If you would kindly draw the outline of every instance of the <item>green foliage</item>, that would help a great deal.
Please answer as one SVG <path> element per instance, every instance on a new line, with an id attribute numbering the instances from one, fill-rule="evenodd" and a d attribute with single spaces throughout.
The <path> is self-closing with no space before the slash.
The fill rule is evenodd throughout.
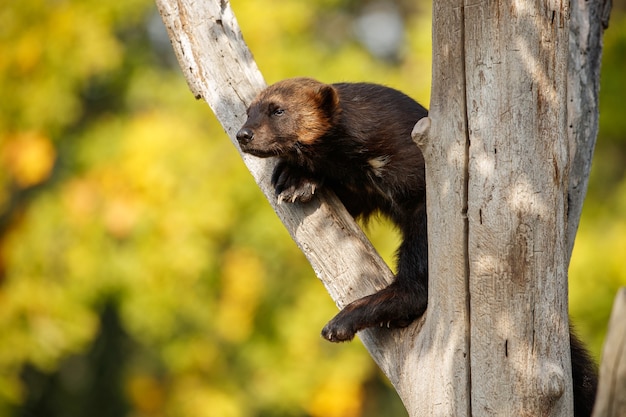
<path id="1" fill-rule="evenodd" d="M 317 332 L 337 310 L 263 197 L 206 105 L 193 99 L 173 59 L 170 46 L 154 33 L 161 23 L 150 0 L 115 2 L 22 0 L 7 3 L 0 11 L 0 165 L 0 415 L 87 415 L 96 415 L 171 416 L 373 416 L 400 406 L 360 344 L 331 345 L 320 338 Z M 428 103 L 430 72 L 430 11 L 401 1 L 407 30 L 404 46 L 394 62 L 379 61 L 358 43 L 350 28 L 361 2 L 340 0 L 286 1 L 237 1 L 233 6 L 246 38 L 268 82 L 295 75 L 309 75 L 325 81 L 368 80 L 400 88 L 422 102 Z M 615 288 L 626 283 L 622 268 L 626 231 L 626 186 L 616 158 L 611 181 L 605 187 L 603 204 L 588 203 L 571 269 L 572 308 L 585 339 L 599 342 Z M 623 31 L 615 24 L 607 40 L 605 81 L 621 76 Z M 622 120 L 608 110 L 599 147 L 609 142 L 623 151 Z M 373 223 L 368 231 L 390 261 L 398 236 Z M 615 81 L 608 97 L 623 97 L 623 86 Z M 603 181 L 602 166 L 594 171 L 592 186 Z M 603 110 L 612 106 L 603 94 Z"/>

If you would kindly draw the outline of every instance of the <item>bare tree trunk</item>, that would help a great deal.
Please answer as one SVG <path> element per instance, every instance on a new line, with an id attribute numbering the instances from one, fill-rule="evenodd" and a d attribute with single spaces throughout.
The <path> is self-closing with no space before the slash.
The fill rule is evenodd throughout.
<path id="1" fill-rule="evenodd" d="M 611 0 L 571 0 L 570 4 L 571 18 L 569 37 L 568 88 L 567 106 L 568 112 L 568 129 L 571 165 L 568 190 L 568 217 L 567 232 L 568 264 L 570 259 L 586 193 L 594 148 L 598 131 L 600 68 L 602 52 L 602 35 L 608 25 Z"/>
<path id="2" fill-rule="evenodd" d="M 486 2 L 467 6 L 460 0 L 433 3 L 433 84 L 430 117 L 418 123 L 413 136 L 424 151 L 427 163 L 430 269 L 429 307 L 425 317 L 407 329 L 392 332 L 372 330 L 359 333 L 363 343 L 396 388 L 410 415 L 462 416 L 489 414 L 510 415 L 571 415 L 571 383 L 567 332 L 566 269 L 571 247 L 568 237 L 575 234 L 586 181 L 593 144 L 586 135 L 597 131 L 581 129 L 598 114 L 582 117 L 571 143 L 567 143 L 566 86 L 568 19 L 567 2 Z M 246 105 L 265 84 L 241 36 L 228 1 L 156 0 L 181 66 L 194 95 L 208 102 L 236 146 L 235 133 L 244 122 Z M 274 161 L 242 154 L 244 162 L 339 307 L 386 286 L 393 275 L 333 194 L 325 192 L 306 205 L 277 205 L 269 180 Z M 586 102 L 575 94 L 587 93 L 587 84 L 570 74 L 570 82 L 580 86 L 568 102 Z M 568 166 L 573 155 L 578 155 L 571 172 L 577 172 L 577 183 L 568 182 Z M 571 148 L 585 140 L 586 151 L 572 153 Z M 597 59 L 586 67 L 596 69 L 588 76 L 597 77 Z M 570 120 L 583 110 L 570 106 Z M 568 186 L 570 191 L 569 222 L 566 215 Z M 337 256 L 336 242 L 342 242 L 341 256 Z"/>
<path id="3" fill-rule="evenodd" d="M 470 324 L 471 332 L 472 410 L 493 410 L 494 415 L 571 416 L 573 411 L 567 302 L 566 214 L 569 165 L 566 106 L 569 14 L 567 1 L 534 0 L 522 2 L 510 1 L 486 3 L 466 8 L 465 47 L 469 147 L 468 184 Z"/>
<path id="4" fill-rule="evenodd" d="M 411 416 L 470 416 L 472 412 L 470 399 L 472 390 L 470 360 L 469 305 L 467 249 L 467 137 L 464 60 L 464 11 L 461 0 L 453 1 L 440 1 L 433 3 L 433 81 L 429 117 L 418 122 L 412 135 L 424 155 L 426 165 L 427 205 L 429 244 L 429 301 L 425 324 L 417 338 L 412 363 L 416 364 L 413 396 L 404 402 Z M 458 28 L 458 30 L 448 30 L 444 28 Z"/>
<path id="5" fill-rule="evenodd" d="M 626 415 L 626 320 L 626 287 L 619 291 L 614 303 L 607 336 L 604 347 L 602 365 L 600 371 L 599 388 L 593 417 L 622 417 Z"/>

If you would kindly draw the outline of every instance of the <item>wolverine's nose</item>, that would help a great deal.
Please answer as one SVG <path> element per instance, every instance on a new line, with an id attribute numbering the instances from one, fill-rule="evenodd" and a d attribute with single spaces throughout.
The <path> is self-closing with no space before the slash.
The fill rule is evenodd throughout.
<path id="1" fill-rule="evenodd" d="M 237 132 L 236 137 L 240 144 L 246 144 L 250 142 L 253 138 L 255 133 L 251 130 L 253 129 L 246 128 L 242 128 Z"/>

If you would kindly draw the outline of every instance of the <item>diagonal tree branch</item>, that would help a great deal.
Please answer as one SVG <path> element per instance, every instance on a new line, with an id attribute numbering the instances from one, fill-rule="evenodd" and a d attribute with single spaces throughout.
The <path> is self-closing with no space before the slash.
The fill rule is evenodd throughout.
<path id="1" fill-rule="evenodd" d="M 265 83 L 243 39 L 235 17 L 227 1 L 211 1 L 199 2 L 180 0 L 157 0 L 157 4 L 185 77 L 195 97 L 206 99 L 235 146 L 240 149 L 234 135 L 245 121 L 247 106 L 258 92 L 265 87 Z M 261 159 L 239 152 L 257 183 L 326 288 L 339 307 L 385 287 L 392 279 L 392 273 L 338 199 L 332 194 L 322 189 L 317 194 L 317 198 L 306 204 L 278 204 L 270 183 L 271 174 L 275 161 L 271 159 Z M 360 333 L 360 337 L 372 356 L 398 389 L 400 377 L 397 364 L 401 361 L 404 350 L 398 346 L 410 344 L 410 337 L 401 337 L 399 333 L 411 332 L 411 328 L 399 332 L 365 331 Z M 342 248 L 340 255 L 336 247 Z"/>

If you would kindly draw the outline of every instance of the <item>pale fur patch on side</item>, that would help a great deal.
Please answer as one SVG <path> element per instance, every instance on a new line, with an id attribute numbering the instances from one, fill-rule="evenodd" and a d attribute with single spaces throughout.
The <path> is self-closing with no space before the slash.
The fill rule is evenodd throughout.
<path id="1" fill-rule="evenodd" d="M 384 168 L 390 160 L 391 159 L 389 155 L 384 155 L 368 160 L 369 165 L 371 166 L 374 174 L 378 177 L 382 177 L 383 175 Z"/>

